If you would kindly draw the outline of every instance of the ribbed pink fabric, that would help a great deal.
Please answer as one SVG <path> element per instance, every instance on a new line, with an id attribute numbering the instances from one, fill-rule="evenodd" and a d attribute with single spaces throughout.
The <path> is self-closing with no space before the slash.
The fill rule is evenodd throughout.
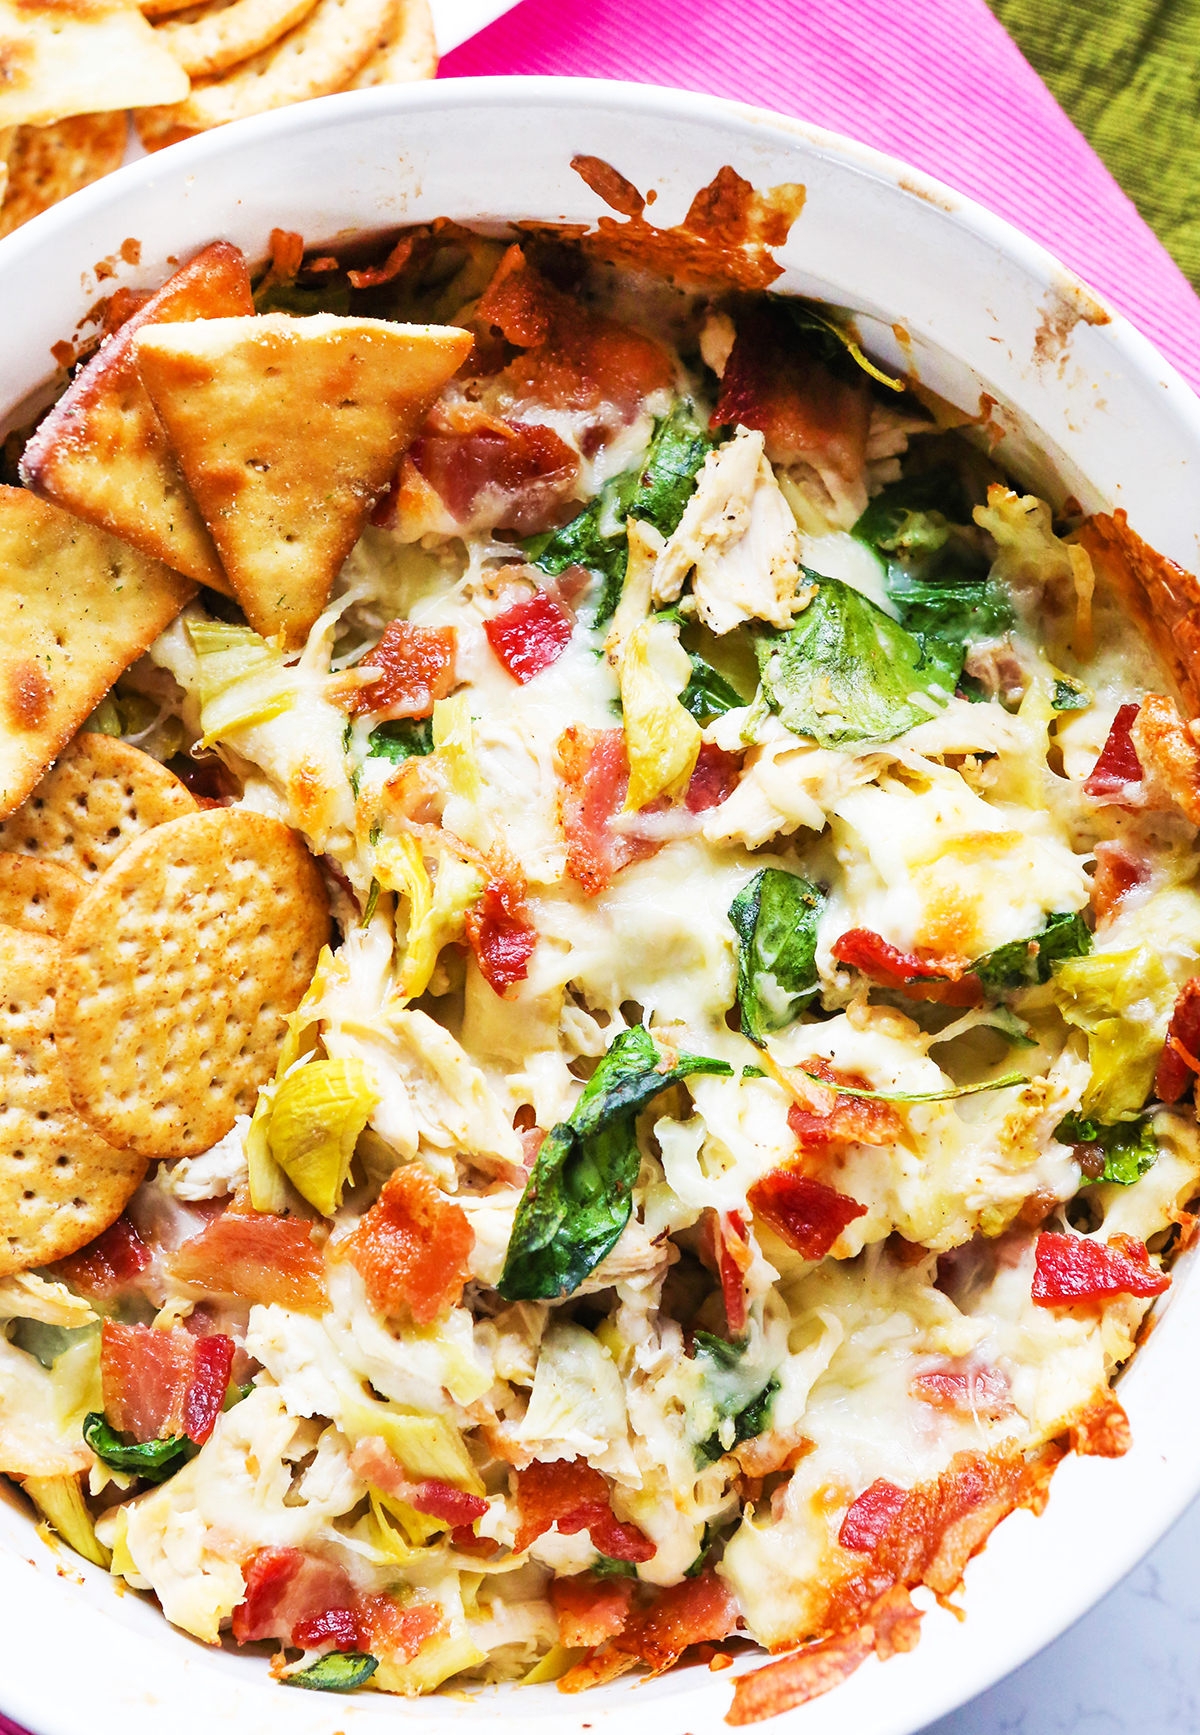
<path id="1" fill-rule="evenodd" d="M 1130 319 L 1200 389 L 1200 301 L 1156 237 L 981 0 L 686 0 L 525 0 L 444 59 L 440 76 L 523 74 L 602 77 L 680 87 L 754 103 L 849 135 L 907 160 L 981 202 L 1042 243 Z"/>

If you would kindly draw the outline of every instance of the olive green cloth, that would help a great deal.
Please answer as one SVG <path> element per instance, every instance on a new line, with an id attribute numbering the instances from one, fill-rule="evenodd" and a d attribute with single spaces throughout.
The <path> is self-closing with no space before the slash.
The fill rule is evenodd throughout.
<path id="1" fill-rule="evenodd" d="M 993 11 L 1197 289 L 1200 285 L 1200 0 L 990 0 Z"/>

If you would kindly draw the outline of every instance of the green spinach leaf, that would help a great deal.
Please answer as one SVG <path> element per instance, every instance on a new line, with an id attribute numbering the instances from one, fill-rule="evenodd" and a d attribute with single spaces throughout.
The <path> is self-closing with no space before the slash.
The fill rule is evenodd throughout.
<path id="1" fill-rule="evenodd" d="M 733 1438 L 728 1446 L 722 1442 L 720 1425 L 696 1447 L 697 1464 L 712 1463 L 731 1447 L 764 1432 L 769 1425 L 774 1398 L 779 1388 L 778 1378 L 772 1373 L 760 1386 L 752 1379 L 756 1389 L 746 1395 L 746 1376 L 753 1371 L 742 1367 L 748 1345 L 744 1343 L 730 1343 L 701 1330 L 694 1334 L 695 1358 L 704 1373 L 711 1405 L 720 1423 L 733 1419 Z"/>
<path id="2" fill-rule="evenodd" d="M 597 1577 L 628 1577 L 637 1579 L 638 1575 L 636 1566 L 633 1562 L 617 1559 L 600 1554 L 588 1570 Z"/>
<path id="3" fill-rule="evenodd" d="M 986 990 L 994 993 L 1014 990 L 1050 981 L 1053 963 L 1065 959 L 1089 954 L 1092 949 L 1092 936 L 1082 916 L 1076 912 L 1057 912 L 1048 916 L 1044 927 L 1036 935 L 1005 944 L 975 961 L 971 968 Z"/>
<path id="4" fill-rule="evenodd" d="M 83 1438 L 99 1459 L 112 1469 L 137 1475 L 150 1482 L 158 1483 L 164 1481 L 182 1467 L 199 1449 L 184 1434 L 141 1443 L 127 1440 L 111 1429 L 103 1413 L 91 1412 L 86 1415 L 83 1425 Z"/>
<path id="5" fill-rule="evenodd" d="M 362 1685 L 378 1670 L 378 1660 L 370 1654 L 351 1652 L 330 1652 L 305 1668 L 280 1676 L 284 1685 L 325 1691 L 348 1692 Z"/>
<path id="6" fill-rule="evenodd" d="M 764 698 L 788 728 L 829 748 L 853 741 L 888 741 L 932 717 L 951 700 L 962 654 L 933 642 L 926 646 L 851 586 L 807 572 L 819 584 L 815 595 L 789 630 L 755 629 L 754 636 Z"/>
<path id="7" fill-rule="evenodd" d="M 429 755 L 433 752 L 432 719 L 415 719 L 405 718 L 379 724 L 368 737 L 368 757 L 384 757 L 397 765 L 408 758 Z"/>
<path id="8" fill-rule="evenodd" d="M 524 546 L 532 564 L 552 577 L 577 564 L 600 575 L 604 581 L 592 625 L 601 626 L 611 617 L 619 601 L 628 559 L 626 521 L 631 516 L 652 525 L 666 537 L 676 529 L 695 484 L 696 476 L 716 442 L 696 416 L 695 408 L 690 399 L 680 399 L 657 426 L 643 464 L 611 479 L 582 513 L 561 529 L 527 540 Z"/>
<path id="9" fill-rule="evenodd" d="M 761 1047 L 766 1035 L 789 1024 L 820 992 L 816 963 L 817 926 L 826 901 L 825 892 L 808 880 L 776 867 L 759 870 L 733 900 L 728 914 L 739 940 L 737 994 L 743 1033 Z"/>
<path id="10" fill-rule="evenodd" d="M 1051 701 L 1053 709 L 1057 712 L 1067 712 L 1089 708 L 1091 696 L 1083 686 L 1068 677 L 1059 675 L 1056 679 L 1054 693 Z"/>
<path id="11" fill-rule="evenodd" d="M 543 1142 L 516 1213 L 498 1293 L 508 1300 L 558 1299 L 574 1292 L 610 1251 L 629 1220 L 640 1158 L 634 1130 L 635 1117 L 652 1099 L 673 1084 L 697 1073 L 732 1075 L 732 1068 L 723 1061 L 680 1053 L 674 1064 L 666 1064 L 646 1026 L 636 1025 L 620 1033 L 596 1069 L 569 1120 L 552 1128 Z"/>
<path id="12" fill-rule="evenodd" d="M 807 336 L 815 352 L 826 362 L 834 361 L 842 354 L 848 355 L 858 367 L 876 381 L 899 393 L 905 391 L 905 381 L 886 374 L 865 355 L 853 333 L 814 304 L 797 298 L 781 298 L 798 329 Z"/>
<path id="13" fill-rule="evenodd" d="M 1015 621 L 1010 600 L 1003 588 L 989 577 L 988 560 L 956 526 L 969 526 L 972 506 L 957 472 L 940 468 L 892 483 L 873 499 L 855 525 L 852 534 L 874 547 L 885 565 L 887 587 L 905 629 L 917 638 L 928 656 L 940 659 L 956 680 L 960 674 L 966 645 L 1005 634 Z"/>
<path id="14" fill-rule="evenodd" d="M 1100 1181 L 1131 1185 L 1147 1173 L 1157 1160 L 1159 1146 L 1149 1117 L 1140 1120 L 1108 1124 L 1084 1117 L 1073 1112 L 1059 1122 L 1054 1131 L 1054 1137 L 1064 1144 L 1096 1146 L 1103 1156 L 1104 1164 L 1101 1174 L 1088 1177 L 1084 1184 Z"/>

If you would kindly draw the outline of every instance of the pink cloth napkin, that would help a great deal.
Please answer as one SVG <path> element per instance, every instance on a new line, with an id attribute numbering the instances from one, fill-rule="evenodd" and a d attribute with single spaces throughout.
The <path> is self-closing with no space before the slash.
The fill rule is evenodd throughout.
<path id="1" fill-rule="evenodd" d="M 1196 387 L 1200 389 L 1200 298 L 982 0 L 536 0 L 523 2 L 444 58 L 440 77 L 497 74 L 588 76 L 681 87 L 757 104 L 844 133 L 913 163 L 1000 214 L 1045 246 L 1128 317 Z"/>

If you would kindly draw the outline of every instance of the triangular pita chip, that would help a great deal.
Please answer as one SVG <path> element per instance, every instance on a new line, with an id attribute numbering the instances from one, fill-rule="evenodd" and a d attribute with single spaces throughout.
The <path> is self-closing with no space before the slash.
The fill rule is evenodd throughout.
<path id="1" fill-rule="evenodd" d="M 14 811 L 124 669 L 141 655 L 196 591 L 193 583 L 116 539 L 20 489 L 0 485 L 0 767 L 0 818 Z"/>
<path id="2" fill-rule="evenodd" d="M 27 124 L 44 125 L 72 115 L 179 101 L 189 93 L 189 79 L 137 8 L 126 0 L 0 0 L 0 127 Z"/>
<path id="3" fill-rule="evenodd" d="M 136 340 L 136 362 L 250 624 L 265 637 L 281 633 L 287 646 L 299 645 L 324 606 L 334 579 L 429 407 L 470 351 L 471 335 L 459 328 L 409 325 L 324 314 L 301 318 L 273 315 L 141 328 Z"/>
<path id="4" fill-rule="evenodd" d="M 179 270 L 106 341 L 39 425 L 25 449 L 20 468 L 22 480 L 36 493 L 131 543 L 142 553 L 227 594 L 232 593 L 213 542 L 190 495 L 172 448 L 137 373 L 133 354 L 137 333 L 147 325 L 253 313 L 250 277 L 241 250 L 224 241 L 212 243 Z"/>

